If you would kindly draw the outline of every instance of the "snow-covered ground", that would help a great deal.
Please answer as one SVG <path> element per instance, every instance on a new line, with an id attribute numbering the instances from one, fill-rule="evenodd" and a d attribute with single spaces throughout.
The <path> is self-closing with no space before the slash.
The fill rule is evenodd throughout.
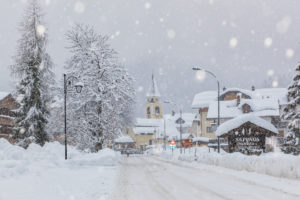
<path id="1" fill-rule="evenodd" d="M 177 160 L 200 163 L 217 166 L 219 166 L 240 171 L 256 172 L 257 173 L 269 175 L 277 177 L 296 179 L 300 180 L 300 156 L 288 155 L 278 151 L 276 152 L 263 154 L 260 156 L 247 156 L 243 154 L 239 153 L 230 153 L 222 152 L 219 154 L 213 150 L 209 151 L 207 147 L 196 148 L 187 149 L 181 155 L 179 149 L 174 150 L 173 157 L 170 148 L 166 152 L 161 149 L 154 149 L 151 153 L 165 159 L 170 160 Z"/>
<path id="2" fill-rule="evenodd" d="M 95 154 L 83 153 L 69 146 L 69 160 L 64 161 L 64 146 L 57 143 L 48 143 L 43 148 L 33 144 L 26 150 L 12 145 L 0 138 L 0 200 L 120 200 L 124 199 L 131 200 L 152 200 L 185 199 L 189 200 L 200 199 L 214 199 L 251 200 L 262 199 L 283 200 L 300 200 L 300 177 L 294 177 L 295 170 L 298 174 L 299 157 L 291 157 L 279 154 L 277 156 L 269 154 L 258 157 L 254 156 L 246 156 L 239 154 L 226 154 L 208 153 L 206 148 L 198 148 L 196 152 L 187 150 L 182 156 L 177 149 L 172 157 L 170 150 L 166 152 L 160 150 L 148 151 L 145 155 L 141 155 L 125 157 L 107 148 Z M 286 168 L 285 172 L 282 177 L 269 176 L 267 172 L 271 169 L 281 169 Z"/>
<path id="3" fill-rule="evenodd" d="M 151 200 L 155 199 L 160 200 L 197 200 L 195 199 L 210 200 L 228 199 L 235 200 L 266 200 L 270 199 L 275 200 L 300 200 L 300 181 L 291 179 L 279 178 L 261 174 L 244 171 L 238 171 L 216 166 L 199 163 L 191 163 L 175 160 L 169 160 L 156 156 L 137 156 L 128 158 L 123 157 L 117 185 L 113 194 L 112 200 Z"/>
<path id="4" fill-rule="evenodd" d="M 111 150 L 105 149 L 95 154 L 82 153 L 69 146 L 69 160 L 64 161 L 64 146 L 57 143 L 47 143 L 42 149 L 40 146 L 33 144 L 26 150 L 9 144 L 6 140 L 0 138 L 0 200 L 90 200 L 103 200 L 107 199 L 111 192 L 115 182 L 118 166 L 119 155 Z"/>

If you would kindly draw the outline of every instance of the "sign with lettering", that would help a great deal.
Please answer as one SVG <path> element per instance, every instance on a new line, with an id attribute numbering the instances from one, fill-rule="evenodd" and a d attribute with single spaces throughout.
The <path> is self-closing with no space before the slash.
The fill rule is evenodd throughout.
<path id="1" fill-rule="evenodd" d="M 228 136 L 228 140 L 229 150 L 231 152 L 238 152 L 250 154 L 255 153 L 260 153 L 264 151 L 265 147 L 265 134 L 263 133 L 249 131 L 248 129 L 242 129 L 242 130 Z"/>

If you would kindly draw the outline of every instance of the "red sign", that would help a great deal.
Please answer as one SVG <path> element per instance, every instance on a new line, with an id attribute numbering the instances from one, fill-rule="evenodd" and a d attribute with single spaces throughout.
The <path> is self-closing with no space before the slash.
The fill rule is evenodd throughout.
<path id="1" fill-rule="evenodd" d="M 171 140 L 170 145 L 175 146 L 176 146 L 176 143 L 173 138 L 172 141 Z"/>
<path id="2" fill-rule="evenodd" d="M 182 141 L 182 146 L 183 148 L 187 148 L 192 147 L 192 140 L 191 139 L 187 139 Z"/>

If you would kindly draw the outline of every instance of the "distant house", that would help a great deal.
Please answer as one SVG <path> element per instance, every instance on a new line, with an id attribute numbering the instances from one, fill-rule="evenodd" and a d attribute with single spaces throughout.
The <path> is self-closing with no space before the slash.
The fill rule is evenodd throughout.
<path id="1" fill-rule="evenodd" d="M 16 116 L 16 112 L 15 112 L 20 106 L 19 104 L 11 94 L 3 92 L 0 92 L 0 138 L 5 138 L 12 142 L 11 138 L 9 137 L 12 135 L 15 124 L 14 120 Z"/>
<path id="2" fill-rule="evenodd" d="M 253 86 L 252 89 L 248 90 L 237 88 L 232 88 L 226 89 L 225 87 L 220 95 L 220 124 L 221 124 L 229 120 L 244 114 L 251 113 L 268 121 L 274 125 L 279 131 L 279 136 L 283 136 L 287 130 L 287 122 L 281 120 L 280 118 L 283 108 L 287 103 L 287 88 L 271 88 L 255 89 Z M 200 116 L 201 136 L 211 138 L 216 138 L 215 132 L 217 128 L 218 114 L 218 109 L 217 92 L 213 91 L 207 91 L 195 95 L 192 106 L 193 109 L 197 109 Z"/>
<path id="3" fill-rule="evenodd" d="M 126 135 L 121 135 L 121 136 L 115 139 L 114 142 L 114 148 L 115 150 L 122 149 L 130 148 L 134 148 L 136 147 L 135 142 L 130 136 Z"/>

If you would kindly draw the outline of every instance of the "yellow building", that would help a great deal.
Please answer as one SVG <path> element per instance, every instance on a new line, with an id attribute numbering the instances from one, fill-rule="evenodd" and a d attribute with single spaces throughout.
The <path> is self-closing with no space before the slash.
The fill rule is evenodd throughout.
<path id="1" fill-rule="evenodd" d="M 137 118 L 136 121 L 135 127 L 133 128 L 134 136 L 134 140 L 135 138 L 137 148 L 144 149 L 148 146 L 154 144 L 157 139 L 160 132 L 162 132 L 160 125 L 163 122 L 162 117 L 162 107 L 160 101 L 160 92 L 159 92 L 157 84 L 153 74 L 152 75 L 151 84 L 148 92 L 146 95 L 146 101 L 145 110 L 146 118 Z"/>

